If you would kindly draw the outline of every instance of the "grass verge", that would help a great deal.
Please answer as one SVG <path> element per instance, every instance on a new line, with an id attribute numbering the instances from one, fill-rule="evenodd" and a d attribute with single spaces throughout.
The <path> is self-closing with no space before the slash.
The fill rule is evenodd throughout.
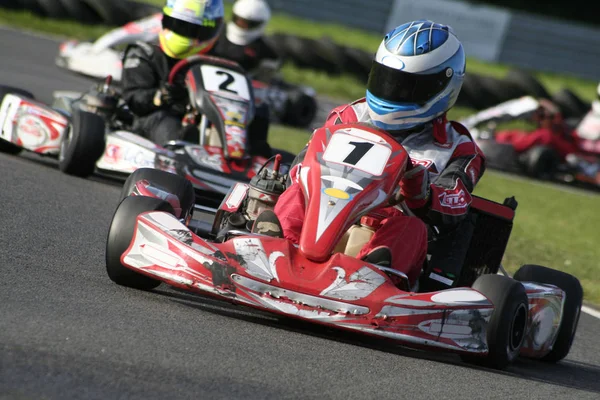
<path id="1" fill-rule="evenodd" d="M 279 13 L 275 13 L 268 28 L 268 33 L 282 32 L 315 38 L 328 37 L 337 43 L 374 52 L 378 47 L 381 40 L 381 35 L 345 27 L 341 25 L 306 20 Z M 89 26 L 70 21 L 53 20 L 37 16 L 27 11 L 19 11 L 0 9 L 0 25 L 16 27 L 34 31 L 50 33 L 61 36 L 79 39 L 92 39 L 99 36 L 111 28 L 106 26 Z M 325 73 L 303 69 L 287 64 L 282 71 L 288 81 L 299 84 L 307 84 L 315 88 L 318 92 L 334 98 L 352 99 L 364 96 L 364 83 L 349 75 L 331 76 Z M 597 82 L 581 79 L 575 77 L 555 74 L 532 72 L 547 89 L 551 93 L 565 87 L 569 88 L 583 99 L 590 101 L 595 98 Z M 487 63 L 470 58 L 467 62 L 467 71 L 483 75 L 489 75 L 501 78 L 508 72 L 510 66 Z M 159 5 L 165 4 L 163 0 L 146 0 L 146 2 Z M 227 19 L 231 14 L 231 4 L 226 4 L 226 11 Z"/>

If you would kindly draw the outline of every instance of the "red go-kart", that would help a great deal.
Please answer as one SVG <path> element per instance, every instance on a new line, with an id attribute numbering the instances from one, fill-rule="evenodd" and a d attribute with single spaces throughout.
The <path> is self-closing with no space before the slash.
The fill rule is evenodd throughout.
<path id="1" fill-rule="evenodd" d="M 223 201 L 210 228 L 203 229 L 190 222 L 190 210 L 183 210 L 179 198 L 190 195 L 185 189 L 169 190 L 160 182 L 172 182 L 184 178 L 154 169 L 155 179 L 148 174 L 138 181 L 135 173 L 130 177 L 132 190 L 120 203 L 113 217 L 107 240 L 106 265 L 108 276 L 117 284 L 149 291 L 164 282 L 177 288 L 216 296 L 232 302 L 332 327 L 384 338 L 407 346 L 460 353 L 466 361 L 504 368 L 519 356 L 557 362 L 568 354 L 577 327 L 582 301 L 582 290 L 578 280 L 571 275 L 536 265 L 523 266 L 512 278 L 502 274 L 501 260 L 512 226 L 516 205 L 514 198 L 508 198 L 503 205 L 475 196 L 471 212 L 472 228 L 452 237 L 461 241 L 454 248 L 464 248 L 461 270 L 451 285 L 432 290 L 427 280 L 441 281 L 440 257 L 451 260 L 443 245 L 433 246 L 418 286 L 410 288 L 406 276 L 396 270 L 372 264 L 347 254 L 347 234 L 369 212 L 398 198 L 398 184 L 410 159 L 405 149 L 385 132 L 363 124 L 350 124 L 315 130 L 299 173 L 306 204 L 306 219 L 297 245 L 286 239 L 251 232 L 252 221 L 284 188 L 285 176 L 279 175 L 276 161 L 272 170 L 263 169 L 251 183 L 236 183 Z"/>

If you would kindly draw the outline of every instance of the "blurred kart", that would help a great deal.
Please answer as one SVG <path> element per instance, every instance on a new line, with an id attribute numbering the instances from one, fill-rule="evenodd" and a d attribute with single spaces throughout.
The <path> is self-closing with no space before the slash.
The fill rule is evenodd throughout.
<path id="1" fill-rule="evenodd" d="M 123 46 L 137 41 L 152 42 L 158 42 L 158 34 L 162 26 L 162 13 L 158 13 L 137 21 L 130 22 L 122 27 L 111 30 L 93 42 L 70 40 L 62 43 L 55 61 L 58 66 L 86 76 L 103 80 L 107 76 L 112 76 L 115 82 L 121 81 Z M 273 121 L 292 126 L 301 127 L 308 127 L 313 121 L 317 113 L 316 92 L 311 87 L 293 85 L 284 81 L 278 77 L 274 70 L 257 71 L 257 79 L 252 81 L 255 91 L 255 96 L 258 103 L 265 102 L 269 104 Z"/>
<path id="2" fill-rule="evenodd" d="M 501 262 L 510 234 L 517 204 L 513 197 L 500 204 L 475 196 L 467 221 L 456 232 L 434 233 L 419 283 L 411 288 L 406 275 L 394 269 L 360 260 L 354 256 L 378 227 L 367 213 L 382 205 L 403 203 L 398 193 L 398 184 L 410 159 L 405 149 L 388 134 L 369 125 L 343 124 L 314 131 L 299 175 L 306 204 L 306 218 L 297 245 L 282 237 L 276 217 L 269 210 L 283 191 L 286 177 L 279 172 L 276 163 L 248 184 L 240 183 L 233 186 L 216 213 L 212 224 L 192 227 L 186 224 L 186 211 L 178 200 L 194 195 L 187 190 L 173 190 L 161 184 L 183 179 L 163 171 L 139 169 L 127 179 L 128 192 L 114 213 L 107 239 L 106 266 L 109 278 L 117 284 L 149 291 L 163 282 L 184 290 L 216 296 L 228 301 L 334 328 L 353 331 L 412 347 L 460 354 L 467 361 L 504 369 L 519 356 L 555 362 L 567 356 L 576 332 L 583 296 L 580 282 L 571 275 L 540 266 L 522 266 L 512 278 L 502 273 Z M 459 268 L 454 277 L 444 273 L 458 264 Z"/>
<path id="3" fill-rule="evenodd" d="M 460 121 L 470 130 L 473 137 L 486 156 L 487 165 L 491 168 L 514 173 L 522 174 L 539 179 L 576 184 L 588 187 L 600 188 L 600 125 L 597 118 L 593 123 L 593 116 L 588 116 L 589 123 L 579 124 L 580 120 L 564 120 L 557 106 L 548 100 L 525 96 L 481 111 Z"/>
<path id="4" fill-rule="evenodd" d="M 169 82 L 185 80 L 190 100 L 184 122 L 198 124 L 199 137 L 194 141 L 172 141 L 165 144 L 157 144 L 131 131 L 134 118 L 110 83 L 110 79 L 86 93 L 56 92 L 52 106 L 35 101 L 32 95 L 16 88 L 0 87 L 0 124 L 3 128 L 0 138 L 0 151 L 17 153 L 23 149 L 58 159 L 59 168 L 66 173 L 86 178 L 94 172 L 124 178 L 142 166 L 176 172 L 190 181 L 204 204 L 217 207 L 231 186 L 237 182 L 247 182 L 268 162 L 264 157 L 248 155 L 248 127 L 255 105 L 250 81 L 240 66 L 228 60 L 205 56 L 194 56 L 176 63 L 170 74 Z M 296 156 L 288 152 L 273 149 L 284 157 L 284 161 L 288 166 Z M 224 74 L 227 78 L 227 87 L 222 84 Z"/>

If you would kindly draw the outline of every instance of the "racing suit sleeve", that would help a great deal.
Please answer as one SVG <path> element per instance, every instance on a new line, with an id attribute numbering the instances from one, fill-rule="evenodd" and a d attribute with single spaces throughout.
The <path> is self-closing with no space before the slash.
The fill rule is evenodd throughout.
<path id="1" fill-rule="evenodd" d="M 138 116 L 146 116 L 159 108 L 153 103 L 154 97 L 160 85 L 160 81 L 158 77 L 158 73 L 153 65 L 152 60 L 144 50 L 136 45 L 132 45 L 126 51 L 123 61 L 122 84 L 123 89 L 122 96 L 127 103 L 131 111 Z"/>
<path id="2" fill-rule="evenodd" d="M 472 193 L 485 170 L 485 159 L 483 154 L 474 142 L 470 140 L 458 145 L 452 155 L 446 167 L 430 185 L 430 197 L 427 205 L 419 210 L 414 210 L 415 214 L 425 217 L 427 223 L 440 227 L 453 227 L 467 216 L 472 200 Z"/>

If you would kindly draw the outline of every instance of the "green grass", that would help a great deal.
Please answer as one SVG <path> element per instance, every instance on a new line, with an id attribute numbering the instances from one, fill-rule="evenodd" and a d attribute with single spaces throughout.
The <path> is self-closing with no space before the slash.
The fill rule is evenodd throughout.
<path id="1" fill-rule="evenodd" d="M 377 49 L 381 40 L 381 35 L 345 27 L 341 25 L 304 20 L 279 13 L 275 13 L 268 29 L 268 33 L 283 32 L 314 38 L 327 37 L 337 43 L 373 52 Z M 69 21 L 52 20 L 40 17 L 28 12 L 0 9 L 0 25 L 4 25 L 27 29 L 33 31 L 44 32 L 77 39 L 87 39 L 96 38 L 112 27 L 104 26 L 88 26 Z M 330 76 L 325 73 L 302 69 L 289 64 L 284 67 L 283 72 L 285 79 L 293 83 L 304 84 L 314 87 L 317 91 L 330 97 L 348 100 L 364 96 L 364 84 L 354 77 L 346 75 L 336 76 Z M 581 79 L 575 77 L 546 73 L 532 72 L 551 94 L 564 87 L 568 87 L 583 99 L 590 101 L 595 98 L 597 82 Z M 471 72 L 483 75 L 489 75 L 501 78 L 508 72 L 511 66 L 492 64 L 469 58 L 467 62 L 467 73 Z M 146 0 L 146 2 L 161 5 L 165 2 L 161 0 Z M 227 18 L 231 13 L 231 4 L 226 4 L 226 11 Z"/>
<path id="2" fill-rule="evenodd" d="M 599 198 L 564 191 L 530 182 L 515 180 L 493 172 L 487 172 L 476 189 L 475 194 L 500 202 L 506 197 L 514 195 L 519 202 L 514 227 L 504 262 L 509 271 L 514 272 L 521 264 L 530 263 L 541 264 L 574 274 L 581 280 L 584 287 L 586 301 L 600 305 L 600 280 L 597 272 L 600 268 L 600 247 L 595 241 L 600 223 L 600 216 L 596 211 Z M 381 36 L 346 28 L 342 26 L 302 20 L 276 13 L 269 28 L 269 32 L 284 32 L 316 38 L 326 36 L 337 42 L 373 52 L 381 41 Z M 0 10 L 0 24 L 68 37 L 89 39 L 97 37 L 111 28 L 104 26 L 88 27 L 75 22 L 49 20 L 24 12 Z M 364 96 L 364 85 L 355 78 L 348 76 L 331 77 L 324 73 L 300 69 L 292 65 L 286 65 L 283 70 L 285 78 L 294 83 L 306 84 L 331 97 L 343 99 L 353 99 Z M 572 77 L 543 73 L 534 73 L 551 93 L 566 86 L 588 101 L 594 98 L 597 83 Z M 299 151 L 306 143 L 309 134 L 305 131 L 275 125 L 270 135 L 272 146 L 295 152 Z M 467 66 L 468 72 L 503 77 L 510 67 L 481 62 L 469 58 Z M 453 119 L 459 119 L 473 110 L 456 107 L 448 115 Z M 163 4 L 163 0 L 148 0 L 156 4 Z M 226 9 L 229 16 L 230 5 Z"/>
<path id="3" fill-rule="evenodd" d="M 476 188 L 475 194 L 501 203 L 507 197 L 514 196 L 519 203 L 516 214 L 513 230 L 505 256 L 504 263 L 508 270 L 514 272 L 522 264 L 539 264 L 573 274 L 580 279 L 584 288 L 586 301 L 600 305 L 600 287 L 599 282 L 600 260 L 600 247 L 597 242 L 600 223 L 600 216 L 597 212 L 600 196 L 569 192 L 542 184 L 523 180 L 516 180 L 494 172 L 487 172 Z"/>

